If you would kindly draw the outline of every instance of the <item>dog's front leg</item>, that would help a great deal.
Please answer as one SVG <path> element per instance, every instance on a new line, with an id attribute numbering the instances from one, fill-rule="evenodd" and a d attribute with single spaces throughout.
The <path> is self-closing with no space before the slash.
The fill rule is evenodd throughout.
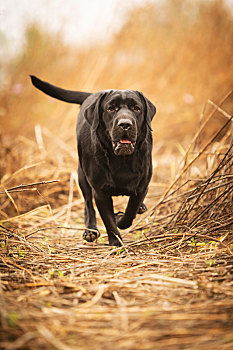
<path id="1" fill-rule="evenodd" d="M 142 205 L 146 208 L 146 207 L 143 203 L 143 201 L 146 195 L 147 191 L 141 193 L 133 195 L 130 196 L 128 204 L 124 214 L 118 214 L 115 216 L 117 225 L 120 229 L 125 229 L 131 226 L 133 221 L 136 216 L 137 213 L 139 212 Z"/>
<path id="2" fill-rule="evenodd" d="M 113 205 L 112 198 L 109 196 L 104 196 L 100 194 L 94 194 L 95 201 L 101 217 L 103 221 L 107 231 L 109 243 L 109 245 L 116 246 L 121 246 L 121 236 L 116 224 L 115 217 L 113 209 Z M 120 240 L 118 238 L 119 236 Z"/>
<path id="3" fill-rule="evenodd" d="M 83 194 L 83 195 L 85 202 L 85 225 L 86 227 L 84 232 L 83 235 L 84 240 L 91 242 L 95 241 L 99 235 L 99 233 L 96 224 L 96 218 L 92 200 L 92 190 L 89 184 L 88 183 L 84 173 L 79 163 L 78 171 L 78 175 L 79 185 Z"/>

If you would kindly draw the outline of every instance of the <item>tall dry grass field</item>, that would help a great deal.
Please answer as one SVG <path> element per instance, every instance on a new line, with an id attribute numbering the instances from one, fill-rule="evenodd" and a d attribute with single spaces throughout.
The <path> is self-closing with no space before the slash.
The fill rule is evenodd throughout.
<path id="1" fill-rule="evenodd" d="M 232 201 L 233 185 L 232 143 L 233 85 L 233 14 L 223 1 L 200 1 L 179 0 L 150 3 L 131 9 L 121 29 L 110 41 L 75 47 L 65 44 L 61 34 L 52 35 L 36 24 L 28 26 L 25 32 L 25 42 L 19 53 L 13 57 L 1 56 L 0 125 L 0 233 L 1 237 L 0 272 L 0 348 L 5 349 L 124 349 L 232 349 L 232 308 L 232 246 Z M 90 244 L 82 242 L 83 222 L 83 201 L 77 185 L 75 129 L 78 107 L 54 100 L 34 89 L 29 80 L 30 73 L 64 88 L 93 92 L 111 88 L 140 90 L 157 106 L 157 113 L 153 122 L 154 145 L 153 156 L 154 173 L 146 202 L 149 209 L 129 230 L 123 232 L 124 249 L 114 249 L 106 246 L 106 233 L 99 217 L 98 222 L 102 235 L 97 243 Z M 127 200 L 118 197 L 115 202 L 116 209 L 123 209 Z"/>

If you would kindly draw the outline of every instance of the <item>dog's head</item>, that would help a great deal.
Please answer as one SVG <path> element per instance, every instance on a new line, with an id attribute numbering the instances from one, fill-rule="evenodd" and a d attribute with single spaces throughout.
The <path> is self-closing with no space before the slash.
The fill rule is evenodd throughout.
<path id="1" fill-rule="evenodd" d="M 85 108 L 84 114 L 86 119 L 95 131 L 101 130 L 101 137 L 105 137 L 111 145 L 114 153 L 116 156 L 131 155 L 134 151 L 136 144 L 141 140 L 146 137 L 147 130 L 151 131 L 151 121 L 156 111 L 155 106 L 141 93 L 137 91 L 119 90 L 111 90 L 98 93 L 90 99 L 90 103 Z"/>
<path id="2" fill-rule="evenodd" d="M 93 94 L 77 91 L 65 90 L 41 80 L 34 76 L 31 76 L 32 82 L 35 87 L 47 94 L 53 97 L 66 102 L 80 104 L 85 118 L 90 125 L 92 129 L 99 137 L 103 143 L 108 143 L 116 155 L 129 155 L 133 153 L 136 145 L 146 138 L 147 133 L 151 131 L 151 121 L 156 111 L 155 107 L 141 92 L 130 90 L 107 90 Z"/>

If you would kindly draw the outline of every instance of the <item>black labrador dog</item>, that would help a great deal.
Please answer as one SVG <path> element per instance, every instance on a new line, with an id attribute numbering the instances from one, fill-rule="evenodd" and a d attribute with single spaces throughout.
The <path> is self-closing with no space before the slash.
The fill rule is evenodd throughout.
<path id="1" fill-rule="evenodd" d="M 93 93 L 65 90 L 43 81 L 34 76 L 30 76 L 34 86 L 48 95 L 63 101 L 81 105 L 77 125 L 77 141 L 79 160 L 78 172 L 79 184 L 85 200 L 85 231 L 83 235 L 84 239 L 90 242 L 95 240 L 99 235 L 96 224 L 96 217 L 92 199 L 93 195 L 98 209 L 107 231 L 109 244 L 115 246 L 121 246 L 122 239 L 118 228 L 125 229 L 131 225 L 137 213 L 145 212 L 146 208 L 143 202 L 148 190 L 148 185 L 152 175 L 152 144 L 151 121 L 156 111 L 155 107 L 141 92 L 129 90 L 105 90 L 97 93 Z M 112 197 L 120 195 L 130 196 L 125 213 L 119 212 L 114 214 Z"/>

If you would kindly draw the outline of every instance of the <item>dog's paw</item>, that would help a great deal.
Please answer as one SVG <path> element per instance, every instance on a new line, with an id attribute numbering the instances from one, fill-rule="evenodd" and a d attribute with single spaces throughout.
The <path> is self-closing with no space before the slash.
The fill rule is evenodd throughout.
<path id="1" fill-rule="evenodd" d="M 132 223 L 133 222 L 129 222 L 128 219 L 123 212 L 119 211 L 121 212 L 115 213 L 115 217 L 116 223 L 118 228 L 122 229 L 126 229 L 130 227 Z"/>
<path id="2" fill-rule="evenodd" d="M 143 203 L 142 203 L 139 208 L 138 210 L 138 214 L 142 214 L 147 211 L 147 208 L 145 204 Z"/>
<path id="3" fill-rule="evenodd" d="M 118 226 L 118 224 L 124 215 L 124 212 L 120 211 L 116 213 L 114 213 L 117 226 Z"/>
<path id="4" fill-rule="evenodd" d="M 113 238 L 109 240 L 109 244 L 110 246 L 121 247 L 122 245 L 122 244 L 117 238 L 116 236 L 115 238 Z"/>
<path id="5" fill-rule="evenodd" d="M 97 230 L 86 229 L 83 234 L 83 239 L 89 242 L 94 242 L 100 235 L 99 231 Z"/>

